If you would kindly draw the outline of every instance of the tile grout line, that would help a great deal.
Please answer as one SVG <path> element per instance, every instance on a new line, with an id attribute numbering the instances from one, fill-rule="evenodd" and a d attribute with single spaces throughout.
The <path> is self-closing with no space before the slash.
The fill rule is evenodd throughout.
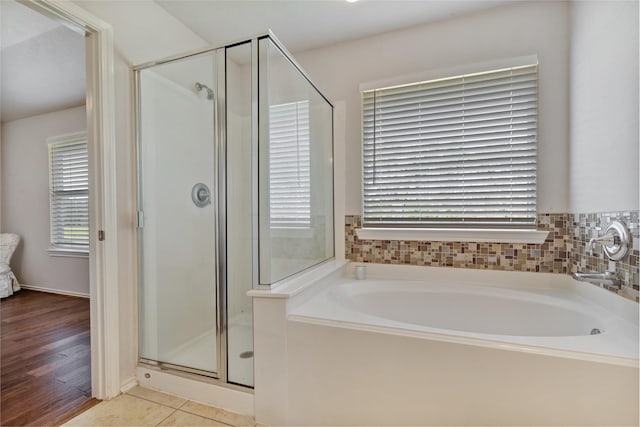
<path id="1" fill-rule="evenodd" d="M 163 419 L 158 423 L 155 425 L 156 427 L 159 426 L 170 417 L 178 411 L 179 410 L 175 408 L 171 408 L 174 409 L 173 412 L 172 412 Z M 162 405 L 165 406 L 167 405 Z"/>
<path id="2" fill-rule="evenodd" d="M 201 404 L 201 403 L 193 401 L 186 399 L 180 406 L 176 408 L 168 405 L 157 402 L 144 397 L 137 396 L 127 392 L 123 394 L 143 400 L 173 409 L 171 413 L 156 425 L 157 426 L 163 422 L 168 418 L 179 410 L 182 412 L 188 413 L 192 415 L 199 416 L 203 418 L 215 421 L 231 427 L 238 427 L 219 420 L 214 418 L 207 417 L 197 413 L 188 410 L 182 409 L 188 402 L 191 402 Z M 218 409 L 222 409 L 209 405 L 204 405 Z"/>
<path id="3" fill-rule="evenodd" d="M 172 415 L 176 413 L 178 409 L 171 406 L 160 403 L 149 399 L 131 394 L 127 392 L 123 394 L 125 394 L 132 397 L 162 406 L 172 409 L 174 410 L 170 413 L 163 419 L 158 423 L 155 425 L 156 427 L 160 425 L 161 424 Z"/>
<path id="4" fill-rule="evenodd" d="M 173 409 L 180 409 L 189 400 L 186 400 L 179 406 L 177 408 L 172 406 L 155 401 L 148 398 L 143 397 L 132 394 L 125 392 L 127 393 L 123 393 L 123 394 L 143 400 L 163 406 Z M 176 397 L 180 399 L 185 399 L 183 398 L 178 397 L 180 396 L 169 395 L 175 397 Z"/>
<path id="5" fill-rule="evenodd" d="M 182 406 L 186 405 L 186 403 L 191 402 L 201 404 L 201 403 L 193 401 L 188 400 L 181 406 L 180 410 L 183 412 L 198 416 L 207 419 L 221 423 L 227 426 L 233 427 L 237 427 L 236 425 L 230 424 L 227 423 L 214 418 L 207 417 L 197 413 L 184 409 L 182 409 Z M 204 406 L 208 406 L 212 407 L 214 406 L 206 405 Z M 221 408 L 214 407 L 214 408 L 221 409 Z"/>

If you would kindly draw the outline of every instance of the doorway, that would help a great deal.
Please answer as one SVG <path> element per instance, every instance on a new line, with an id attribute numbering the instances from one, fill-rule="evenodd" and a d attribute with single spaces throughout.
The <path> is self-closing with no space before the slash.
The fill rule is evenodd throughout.
<path id="1" fill-rule="evenodd" d="M 49 424 L 57 422 L 65 411 L 91 402 L 89 243 L 89 162 L 87 133 L 85 35 L 83 30 L 69 27 L 15 1 L 4 1 L 0 6 L 2 10 L 2 201 L 2 231 L 17 235 L 20 241 L 10 263 L 14 275 L 18 278 L 21 290 L 14 283 L 13 296 L 3 292 L 2 309 L 2 425 Z"/>
<path id="2" fill-rule="evenodd" d="M 89 266 L 90 321 L 91 349 L 91 395 L 98 399 L 109 399 L 119 394 L 121 389 L 118 294 L 118 258 L 117 233 L 118 225 L 116 208 L 115 123 L 115 103 L 113 66 L 114 62 L 113 31 L 110 25 L 98 19 L 73 3 L 43 0 L 36 2 L 19 2 L 24 5 L 85 34 L 87 77 L 87 135 L 90 167 L 89 186 L 89 245 L 90 249 Z"/>

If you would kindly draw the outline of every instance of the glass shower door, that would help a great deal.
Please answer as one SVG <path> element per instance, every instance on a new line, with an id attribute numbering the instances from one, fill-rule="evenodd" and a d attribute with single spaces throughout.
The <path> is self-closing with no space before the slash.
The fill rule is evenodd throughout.
<path id="1" fill-rule="evenodd" d="M 214 52 L 199 55 L 142 69 L 138 75 L 138 140 L 139 186 L 138 190 L 139 262 L 139 354 L 141 359 L 215 377 L 218 367 L 217 317 L 217 265 L 216 230 L 217 210 L 216 185 L 215 106 L 216 70 Z"/>

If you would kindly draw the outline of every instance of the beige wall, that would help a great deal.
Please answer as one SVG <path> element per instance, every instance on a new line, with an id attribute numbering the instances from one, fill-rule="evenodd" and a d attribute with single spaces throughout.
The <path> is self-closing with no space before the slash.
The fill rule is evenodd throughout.
<path id="1" fill-rule="evenodd" d="M 345 102 L 346 195 L 345 207 L 347 214 L 359 214 L 361 210 L 361 130 L 360 84 L 413 75 L 424 72 L 534 54 L 538 56 L 540 66 L 539 77 L 539 137 L 538 212 L 565 212 L 568 206 L 568 122 L 569 8 L 567 2 L 528 2 L 515 4 L 461 17 L 388 33 L 305 52 L 294 55 L 311 77 L 333 102 Z"/>
<path id="2" fill-rule="evenodd" d="M 23 239 L 12 260 L 11 266 L 21 284 L 67 293 L 85 295 L 89 295 L 89 269 L 88 258 L 52 256 L 47 253 L 50 244 L 48 162 L 47 138 L 86 130 L 86 108 L 82 106 L 4 123 L 2 123 L 2 186 L 1 190 L 2 206 L 2 230 L 19 234 Z"/>
<path id="3" fill-rule="evenodd" d="M 637 1 L 611 1 L 607 2 L 573 2 L 571 9 L 571 63 L 570 170 L 570 211 L 575 213 L 604 212 L 639 209 L 638 147 L 639 143 L 639 9 Z"/>

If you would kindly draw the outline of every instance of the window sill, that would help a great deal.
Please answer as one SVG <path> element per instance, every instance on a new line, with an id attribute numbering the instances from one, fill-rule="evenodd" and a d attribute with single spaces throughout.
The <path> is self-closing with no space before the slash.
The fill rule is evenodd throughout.
<path id="1" fill-rule="evenodd" d="M 523 229 L 433 229 L 400 228 L 360 228 L 355 230 L 359 239 L 368 240 L 389 240 L 422 241 L 463 242 L 515 243 L 536 244 L 540 244 L 544 242 L 548 234 L 548 231 L 542 231 Z"/>
<path id="2" fill-rule="evenodd" d="M 67 248 L 63 247 L 51 247 L 48 249 L 48 253 L 50 256 L 61 257 L 72 257 L 85 258 L 89 258 L 89 253 L 88 249 Z"/>

